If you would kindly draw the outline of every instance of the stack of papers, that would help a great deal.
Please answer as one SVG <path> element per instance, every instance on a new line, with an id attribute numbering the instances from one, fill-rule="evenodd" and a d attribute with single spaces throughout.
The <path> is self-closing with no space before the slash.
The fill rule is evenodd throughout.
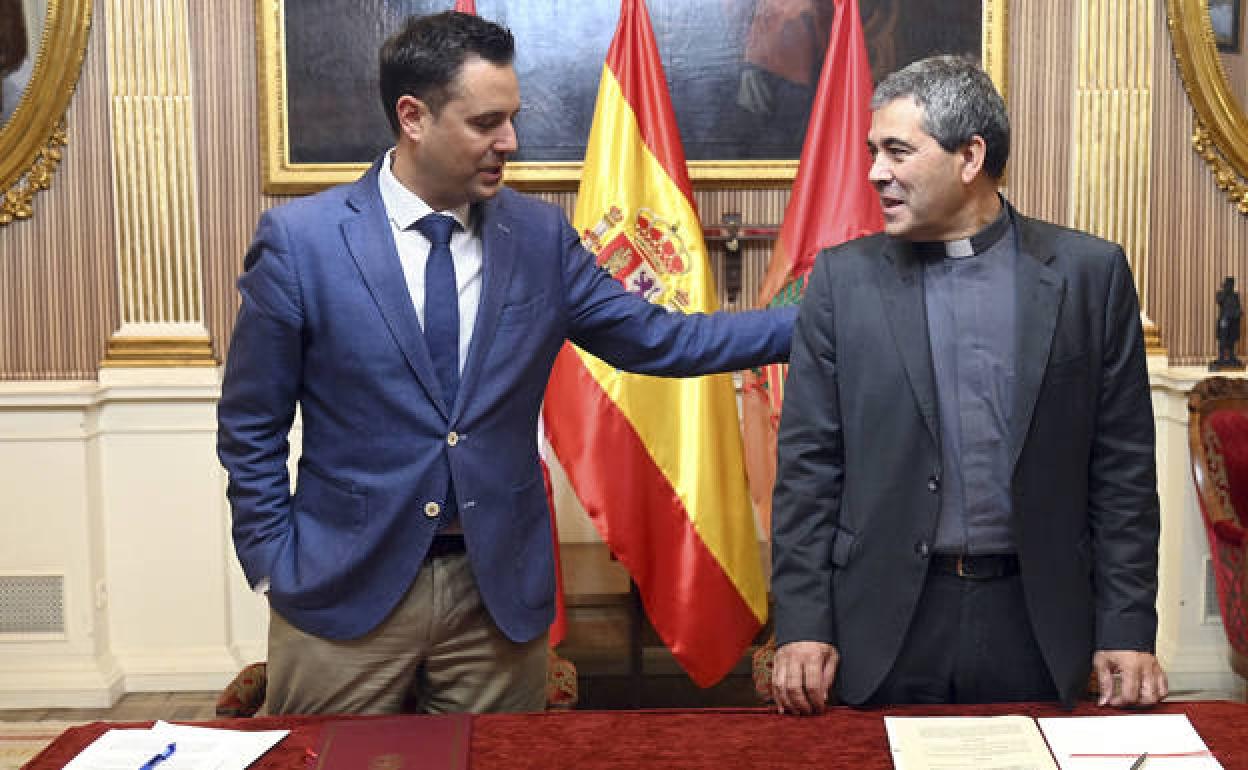
<path id="1" fill-rule="evenodd" d="M 1184 714 L 1143 714 L 1084 717 L 1033 718 L 1025 716 L 969 717 L 884 717 L 895 768 L 899 770 L 1059 770 L 1128 770 L 1143 756 L 1142 770 L 1223 770 Z"/>
<path id="2" fill-rule="evenodd" d="M 992 717 L 885 717 L 885 724 L 896 770 L 965 770 L 970 767 L 979 770 L 1058 770 L 1033 718 L 1025 716 L 996 716 Z"/>
<path id="3" fill-rule="evenodd" d="M 237 731 L 172 724 L 161 721 L 147 729 L 111 729 L 102 735 L 65 766 L 64 770 L 138 770 L 159 755 L 168 755 L 151 766 L 158 770 L 244 770 L 288 734 L 289 730 L 259 731 Z"/>

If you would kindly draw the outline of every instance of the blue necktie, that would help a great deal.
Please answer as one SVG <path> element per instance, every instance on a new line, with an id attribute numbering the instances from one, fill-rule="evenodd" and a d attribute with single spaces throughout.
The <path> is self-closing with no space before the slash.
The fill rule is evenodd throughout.
<path id="1" fill-rule="evenodd" d="M 454 404 L 459 380 L 459 320 L 458 297 L 452 254 L 449 246 L 452 232 L 457 224 L 452 217 L 432 212 L 418 220 L 414 226 L 432 243 L 426 266 L 425 281 L 424 334 L 434 368 L 442 388 L 448 409 Z"/>

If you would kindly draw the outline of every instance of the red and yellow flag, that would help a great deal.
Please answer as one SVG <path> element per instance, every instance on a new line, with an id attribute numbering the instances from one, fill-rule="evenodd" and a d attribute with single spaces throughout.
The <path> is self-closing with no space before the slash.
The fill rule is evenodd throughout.
<path id="1" fill-rule="evenodd" d="M 882 229 L 883 223 L 877 195 L 867 179 L 871 160 L 865 144 L 871 121 L 869 105 L 873 88 L 857 0 L 838 0 L 834 19 L 790 200 L 757 303 L 761 307 L 799 304 L 818 251 Z M 743 405 L 747 463 L 752 498 L 761 515 L 764 530 L 770 532 L 771 495 L 776 473 L 776 439 L 788 365 L 774 364 L 745 374 Z"/>
<path id="2" fill-rule="evenodd" d="M 652 624 L 694 682 L 706 687 L 720 680 L 737 662 L 766 619 L 767 603 L 756 529 L 748 498 L 733 383 L 728 374 L 680 380 L 626 374 L 567 344 L 556 362 L 544 408 L 550 441 L 576 493 L 606 542 L 631 574 Z M 631 291 L 678 312 L 714 311 L 717 302 L 678 130 L 649 17 L 643 0 L 623 0 L 620 19 L 604 65 L 573 222 L 598 261 Z"/>
<path id="3" fill-rule="evenodd" d="M 476 15 L 475 0 L 456 0 L 454 10 L 458 12 Z"/>

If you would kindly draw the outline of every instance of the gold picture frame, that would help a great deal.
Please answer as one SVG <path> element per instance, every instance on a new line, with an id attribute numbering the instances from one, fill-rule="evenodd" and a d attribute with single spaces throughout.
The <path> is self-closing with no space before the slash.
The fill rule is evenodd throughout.
<path id="1" fill-rule="evenodd" d="M 285 0 L 256 0 L 258 97 L 259 101 L 263 190 L 269 194 L 304 194 L 354 180 L 368 168 L 367 162 L 295 161 L 292 157 L 288 110 L 289 95 Z M 798 160 L 794 157 L 774 160 L 733 159 L 689 161 L 690 174 L 695 185 L 701 187 L 785 187 L 792 184 Z M 981 0 L 980 56 L 984 66 L 1004 95 L 1007 84 L 1007 0 Z M 582 162 L 565 160 L 519 160 L 508 163 L 507 182 L 513 187 L 532 190 L 574 189 L 579 180 Z M 659 3 L 651 0 L 651 14 L 657 17 L 655 8 Z M 478 3 L 478 10 L 488 17 L 488 12 Z M 520 72 L 523 90 L 526 75 Z"/>
<path id="2" fill-rule="evenodd" d="M 68 140 L 64 117 L 79 77 L 88 39 L 91 17 L 91 0 L 41 0 L 45 13 L 38 47 L 27 55 L 34 57 L 30 77 L 10 118 L 0 128 L 0 226 L 32 217 L 35 194 L 49 187 Z"/>
<path id="3" fill-rule="evenodd" d="M 1235 97 L 1220 60 L 1212 28 L 1207 0 L 1167 0 L 1168 21 L 1175 55 L 1181 77 L 1195 113 L 1192 139 L 1193 147 L 1209 167 L 1215 182 L 1241 214 L 1248 215 L 1248 116 Z"/>

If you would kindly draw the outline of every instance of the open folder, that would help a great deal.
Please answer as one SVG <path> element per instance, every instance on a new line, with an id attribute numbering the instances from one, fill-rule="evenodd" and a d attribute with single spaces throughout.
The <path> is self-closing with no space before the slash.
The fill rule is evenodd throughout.
<path id="1" fill-rule="evenodd" d="M 1128 767 L 1139 755 L 1148 754 L 1140 770 L 1221 770 L 1222 766 L 1213 756 L 1186 716 L 1182 714 L 1146 714 L 1056 718 L 1042 718 L 1037 721 L 1061 770 L 1104 770 Z"/>
<path id="2" fill-rule="evenodd" d="M 895 768 L 899 770 L 1065 770 L 1126 770 L 1145 754 L 1140 770 L 1222 770 L 1219 764 L 1184 714 L 1147 714 L 1033 719 L 1022 715 L 985 717 L 884 717 Z"/>

